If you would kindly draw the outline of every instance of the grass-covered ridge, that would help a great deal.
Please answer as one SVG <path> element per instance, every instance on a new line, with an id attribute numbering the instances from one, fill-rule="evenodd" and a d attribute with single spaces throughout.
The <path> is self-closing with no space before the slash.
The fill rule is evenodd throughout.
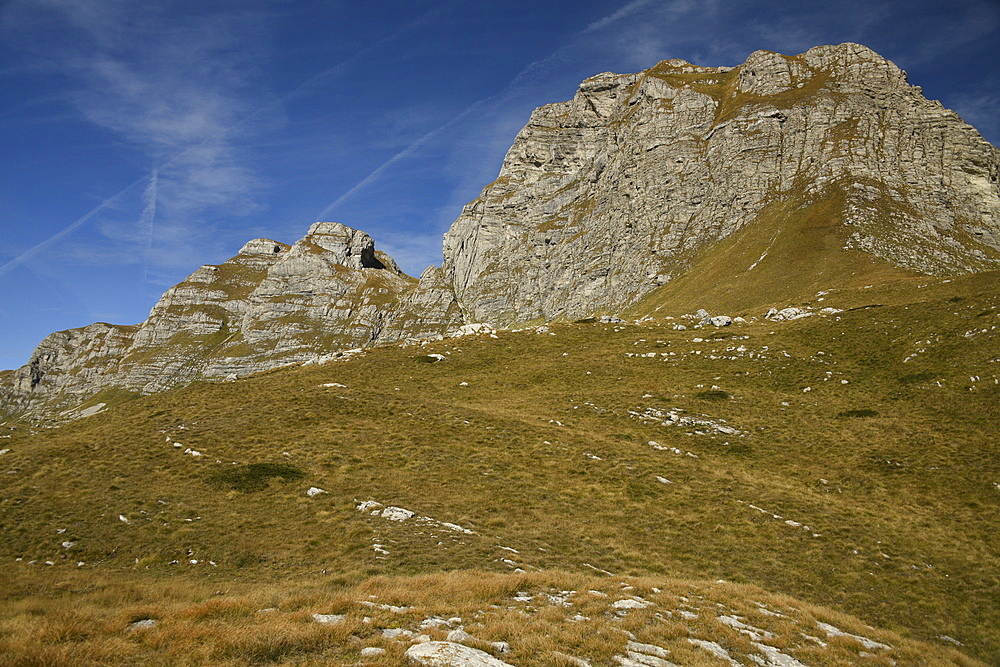
<path id="1" fill-rule="evenodd" d="M 0 499 L 0 557 L 7 572 L 0 640 L 38 635 L 26 644 L 42 656 L 71 640 L 58 631 L 77 598 L 93 614 L 117 618 L 93 638 L 145 644 L 120 628 L 131 619 L 87 601 L 75 577 L 144 582 L 148 589 L 123 608 L 170 599 L 173 586 L 188 587 L 162 615 L 161 647 L 189 604 L 211 603 L 207 590 L 237 590 L 254 601 L 232 610 L 220 601 L 218 615 L 258 625 L 257 610 L 286 604 L 262 599 L 277 586 L 291 599 L 300 592 L 308 601 L 289 605 L 275 640 L 338 646 L 335 660 L 349 661 L 350 636 L 370 637 L 354 622 L 350 605 L 321 607 L 314 591 L 372 587 L 391 604 L 416 604 L 417 592 L 436 587 L 421 575 L 483 571 L 510 576 L 569 578 L 569 587 L 598 586 L 580 578 L 651 577 L 666 592 L 669 580 L 734 582 L 858 616 L 862 622 L 946 649 L 956 639 L 963 653 L 991 662 L 1000 657 L 997 456 L 998 274 L 946 279 L 907 277 L 871 287 L 845 285 L 788 305 L 843 310 L 782 323 L 760 319 L 764 308 L 746 309 L 755 322 L 700 330 L 665 304 L 655 319 L 636 326 L 583 322 L 490 337 L 450 339 L 420 347 L 378 347 L 355 359 L 273 373 L 224 384 L 201 384 L 129 402 L 76 423 L 38 434 L 4 431 Z M 261 464 L 302 471 L 301 479 L 274 476 L 252 493 L 213 481 Z M 697 626 L 664 624 L 642 640 L 669 642 L 677 662 L 688 665 L 679 643 L 698 637 Z M 510 641 L 518 664 L 532 664 L 530 640 L 518 647 L 515 632 L 483 622 L 482 639 Z M 195 646 L 216 646 L 219 624 L 189 622 Z M 407 577 L 408 598 L 389 599 L 374 577 Z M 349 615 L 341 630 L 319 630 L 307 620 L 312 612 Z M 603 647 L 569 644 L 598 665 L 620 647 L 609 638 Z M 825 664 L 793 641 L 784 648 L 806 664 Z M 370 512 L 394 506 L 415 513 L 399 522 Z M 27 632 L 27 617 L 52 625 L 51 634 Z M 247 653 L 209 653 L 210 660 L 248 661 Z M 735 635 L 722 643 L 736 655 L 746 657 Z M 426 354 L 441 354 L 443 361 L 420 363 Z M 295 658 L 276 648 L 271 660 Z M 918 664 L 898 653 L 897 664 Z"/>

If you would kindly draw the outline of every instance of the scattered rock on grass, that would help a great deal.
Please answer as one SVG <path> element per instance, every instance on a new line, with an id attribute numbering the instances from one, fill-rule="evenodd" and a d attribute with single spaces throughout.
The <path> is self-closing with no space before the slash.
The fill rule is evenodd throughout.
<path id="1" fill-rule="evenodd" d="M 448 642 L 467 643 L 472 641 L 476 641 L 474 637 L 463 629 L 460 628 L 450 631 L 447 636 Z"/>
<path id="2" fill-rule="evenodd" d="M 414 516 L 414 512 L 400 507 L 390 506 L 381 511 L 381 516 L 384 518 L 393 521 L 404 521 Z"/>
<path id="3" fill-rule="evenodd" d="M 343 622 L 345 615 L 323 614 L 315 613 L 311 615 L 315 622 L 323 624 L 335 624 Z"/>
<path id="4" fill-rule="evenodd" d="M 817 622 L 817 626 L 825 632 L 828 637 L 844 637 L 855 640 L 867 649 L 872 650 L 876 649 L 887 650 L 891 650 L 891 646 L 869 639 L 865 637 L 845 632 L 834 626 L 821 622 Z"/>
<path id="5" fill-rule="evenodd" d="M 612 605 L 613 608 L 621 610 L 626 609 L 642 609 L 653 605 L 653 603 L 638 597 L 627 598 L 616 601 Z"/>
<path id="6" fill-rule="evenodd" d="M 433 641 L 412 646 L 404 653 L 412 665 L 426 665 L 436 667 L 512 667 L 507 663 L 483 651 L 452 642 Z"/>
<path id="7" fill-rule="evenodd" d="M 458 330 L 449 333 L 449 337 L 458 337 L 471 335 L 490 334 L 495 334 L 496 330 L 488 324 L 482 323 L 471 323 L 460 326 Z"/>
<path id="8" fill-rule="evenodd" d="M 149 629 L 153 628 L 157 625 L 157 621 L 154 619 L 142 619 L 135 621 L 128 626 L 128 631 L 135 631 Z"/>
<path id="9" fill-rule="evenodd" d="M 765 314 L 765 318 L 774 321 L 788 321 L 808 317 L 814 314 L 807 310 L 793 307 L 789 307 L 781 310 L 776 308 L 772 308 Z"/>
<path id="10" fill-rule="evenodd" d="M 384 628 L 381 632 L 383 637 L 390 639 L 410 638 L 414 637 L 414 633 L 404 628 Z"/>
<path id="11" fill-rule="evenodd" d="M 667 650 L 657 646 L 649 644 L 640 643 L 633 640 L 627 643 L 625 656 L 617 655 L 613 658 L 624 667 L 679 667 L 665 658 L 670 654 Z"/>
<path id="12" fill-rule="evenodd" d="M 786 654 L 774 647 L 758 642 L 751 642 L 753 646 L 766 656 L 763 660 L 759 659 L 754 661 L 759 664 L 776 667 L 807 667 L 805 664 Z M 751 659 L 756 658 L 754 655 Z"/>
<path id="13" fill-rule="evenodd" d="M 688 637 L 688 642 L 695 646 L 711 653 L 718 658 L 726 661 L 735 666 L 739 666 L 741 664 L 732 659 L 731 655 L 722 646 L 715 642 L 697 639 Z"/>
<path id="14" fill-rule="evenodd" d="M 425 363 L 436 363 L 445 360 L 446 358 L 443 354 L 433 353 L 431 354 L 418 356 L 416 359 L 418 362 Z"/>

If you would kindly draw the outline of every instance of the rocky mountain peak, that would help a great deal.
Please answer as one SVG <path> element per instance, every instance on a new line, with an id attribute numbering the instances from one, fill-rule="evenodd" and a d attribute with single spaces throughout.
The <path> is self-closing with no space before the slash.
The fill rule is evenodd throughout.
<path id="1" fill-rule="evenodd" d="M 685 274 L 723 240 L 754 227 L 777 243 L 729 267 L 733 285 L 782 268 L 778 256 L 759 264 L 754 261 L 774 251 L 807 220 L 822 220 L 824 258 L 846 253 L 858 266 L 881 262 L 905 271 L 940 274 L 976 271 L 1000 266 L 1000 152 L 957 116 L 907 84 L 903 70 L 861 44 L 819 46 L 794 57 L 758 50 L 737 68 L 696 66 L 675 58 L 636 74 L 603 73 L 585 80 L 571 100 L 538 108 L 517 136 L 496 180 L 466 207 L 446 235 L 444 268 L 469 318 L 501 325 L 612 312 L 637 301 Z"/>
<path id="2" fill-rule="evenodd" d="M 444 264 L 425 271 L 419 281 L 405 275 L 366 233 L 337 222 L 318 221 L 292 246 L 268 239 L 251 239 L 232 260 L 202 267 L 163 295 L 146 322 L 132 327 L 92 326 L 48 336 L 25 367 L 1 379 L 0 411 L 71 406 L 107 387 L 147 394 L 199 378 L 223 378 L 315 359 L 341 349 L 444 334 L 464 323 L 483 322 L 498 327 L 634 310 L 640 316 L 665 306 L 702 307 L 710 299 L 744 309 L 791 300 L 843 284 L 915 275 L 965 273 L 1000 268 L 1000 152 L 957 116 L 907 83 L 905 72 L 865 46 L 849 43 L 817 47 L 793 56 L 757 50 L 737 67 L 707 67 L 672 58 L 636 74 L 601 73 L 583 81 L 572 99 L 536 108 L 506 155 L 497 179 L 464 209 L 444 237 Z"/>
<path id="3" fill-rule="evenodd" d="M 391 257 L 375 248 L 373 239 L 366 233 L 335 222 L 317 222 L 293 245 L 259 237 L 246 243 L 234 257 L 218 265 L 204 265 L 162 295 L 145 322 L 127 328 L 101 324 L 49 335 L 37 348 L 28 364 L 3 379 L 0 412 L 16 412 L 26 409 L 45 415 L 71 410 L 102 390 L 114 388 L 120 395 L 153 393 L 197 379 L 225 379 L 315 359 L 342 349 L 393 341 L 412 335 L 436 334 L 461 324 L 461 314 L 449 289 L 431 271 L 422 285 L 403 273 Z"/>
<path id="4" fill-rule="evenodd" d="M 375 258 L 375 245 L 373 239 L 366 233 L 335 222 L 316 222 L 309 229 L 307 233 L 296 245 L 302 247 L 318 247 L 329 253 L 328 261 L 353 269 L 374 268 L 386 268 Z"/>
<path id="5" fill-rule="evenodd" d="M 267 238 L 257 238 L 249 241 L 242 246 L 237 255 L 274 255 L 288 250 L 290 246 Z"/>

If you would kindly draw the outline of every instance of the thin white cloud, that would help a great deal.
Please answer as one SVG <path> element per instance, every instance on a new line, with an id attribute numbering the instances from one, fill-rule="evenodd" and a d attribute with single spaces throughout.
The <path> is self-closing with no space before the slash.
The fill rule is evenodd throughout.
<path id="1" fill-rule="evenodd" d="M 247 91 L 249 83 L 246 71 L 255 69 L 243 54 L 254 51 L 246 46 L 259 27 L 228 13 L 186 19 L 166 15 L 170 4 L 137 6 L 126 0 L 17 0 L 2 10 L 2 27 L 6 37 L 15 34 L 30 42 L 33 31 L 51 29 L 53 22 L 72 32 L 74 48 L 66 45 L 40 55 L 35 67 L 60 74 L 70 82 L 70 98 L 84 118 L 115 133 L 134 144 L 161 166 L 151 181 L 152 200 L 147 189 L 138 221 L 104 220 L 100 228 L 110 241 L 140 243 L 147 277 L 151 262 L 167 265 L 188 256 L 165 247 L 153 255 L 152 223 L 158 211 L 162 219 L 156 240 L 189 239 L 203 226 L 195 221 L 210 209 L 225 207 L 227 214 L 244 214 L 256 209 L 255 194 L 262 186 L 254 172 L 245 165 L 235 139 L 266 117 L 278 116 L 286 103 L 348 72 L 372 54 L 452 8 L 455 2 L 437 7 L 304 82 L 277 99 L 261 106 Z M 0 268 L 0 274 L 45 250 L 124 197 L 146 179 L 136 181 L 60 231 Z M 166 32 L 157 41 L 142 38 L 154 28 Z M 133 262 L 130 253 L 120 253 L 122 262 Z M 68 253 L 82 258 L 89 253 Z"/>
<path id="2" fill-rule="evenodd" d="M 260 185 L 238 146 L 234 130 L 240 118 L 248 117 L 253 99 L 254 58 L 261 55 L 249 46 L 259 29 L 253 12 L 203 12 L 195 16 L 171 3 L 137 5 L 123 0 L 16 0 L 3 9 L 3 38 L 31 56 L 31 66 L 63 80 L 66 97 L 83 119 L 108 130 L 161 167 L 153 181 L 155 194 L 154 216 L 164 216 L 174 225 L 187 225 L 192 236 L 209 232 L 202 221 L 210 210 L 223 208 L 229 214 L 253 210 Z M 98 215 L 113 203 L 123 204 L 123 195 L 132 191 L 144 177 L 8 264 L 7 269 L 30 258 L 96 217 L 106 242 L 120 248 L 121 262 L 129 263 L 140 252 L 146 265 L 160 261 L 147 230 L 151 222 L 148 196 L 143 198 L 135 218 L 113 211 Z"/>
<path id="3" fill-rule="evenodd" d="M 603 29 L 624 18 L 632 15 L 651 4 L 656 0 L 633 0 L 614 12 L 593 22 L 572 38 L 570 42 L 544 58 L 532 62 L 523 67 L 501 91 L 493 95 L 475 101 L 449 120 L 423 135 L 389 158 L 319 212 L 315 219 L 323 220 L 342 204 L 369 185 L 377 180 L 390 168 L 402 160 L 416 153 L 433 139 L 448 129 L 454 126 L 474 112 L 493 102 L 509 97 L 514 91 L 526 85 L 538 76 L 552 63 L 566 57 L 581 38 Z M 667 5 L 673 9 L 690 6 L 689 0 L 676 0 Z"/>
<path id="4" fill-rule="evenodd" d="M 411 22 L 404 25 L 395 31 L 371 43 L 344 60 L 299 84 L 291 91 L 283 95 L 275 104 L 283 104 L 299 96 L 307 93 L 347 73 L 353 68 L 360 64 L 364 64 L 367 58 L 405 35 L 429 24 L 435 18 L 451 9 L 458 2 L 450 2 L 442 6 L 432 9 Z"/>
<path id="5" fill-rule="evenodd" d="M 481 99 L 470 105 L 457 115 L 445 123 L 426 133 L 392 156 L 332 202 L 322 209 L 316 217 L 316 220 L 323 220 L 335 209 L 354 195 L 376 180 L 386 171 L 400 161 L 414 154 L 432 139 L 470 115 L 474 111 L 482 107 L 500 95 Z"/>
<path id="6" fill-rule="evenodd" d="M 143 273 L 143 281 L 147 283 L 150 257 L 153 244 L 157 204 L 158 170 L 154 168 L 151 174 L 150 181 L 144 193 L 145 204 L 140 219 L 140 226 L 145 236 L 145 245 L 143 255 L 144 268 Z"/>
<path id="7" fill-rule="evenodd" d="M 580 33 L 581 36 L 595 32 L 608 26 L 623 18 L 630 16 L 639 10 L 652 4 L 655 0 L 633 0 L 622 7 L 618 10 L 591 23 Z"/>

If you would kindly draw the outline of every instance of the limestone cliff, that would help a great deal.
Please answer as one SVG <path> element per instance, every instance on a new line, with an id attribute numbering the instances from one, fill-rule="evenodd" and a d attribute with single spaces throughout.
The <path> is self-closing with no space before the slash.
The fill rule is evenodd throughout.
<path id="1" fill-rule="evenodd" d="M 404 274 L 389 256 L 376 250 L 369 235 L 337 223 L 320 222 L 313 225 L 306 236 L 291 246 L 267 239 L 255 239 L 245 244 L 237 256 L 217 266 L 204 266 L 165 293 L 142 324 L 131 326 L 97 325 L 51 334 L 40 344 L 27 364 L 0 381 L 0 414 L 26 410 L 35 414 L 51 414 L 124 393 L 149 394 L 198 379 L 224 379 L 309 360 L 343 349 L 441 333 L 461 325 L 461 317 L 451 291 L 443 281 L 430 278 L 439 270 L 429 269 L 422 284 Z"/>
<path id="2" fill-rule="evenodd" d="M 953 113 L 908 84 L 904 71 L 857 43 L 817 47 L 793 57 L 758 50 L 737 68 L 702 67 L 671 59 L 639 74 L 600 74 L 583 82 L 573 100 L 537 108 L 506 156 L 499 177 L 465 208 L 445 237 L 445 271 L 469 319 L 496 324 L 575 317 L 618 310 L 685 272 L 701 252 L 757 220 L 766 206 L 785 201 L 803 207 L 829 200 L 837 205 L 826 213 L 842 227 L 842 250 L 868 253 L 897 266 L 928 273 L 960 273 L 1000 267 L 1000 152 Z"/>
<path id="3" fill-rule="evenodd" d="M 133 327 L 98 324 L 47 336 L 23 368 L 0 376 L 0 413 L 54 414 L 122 393 L 147 394 L 202 378 L 219 379 L 306 361 L 337 350 L 439 334 L 474 321 L 500 326 L 621 311 L 698 306 L 711 293 L 719 304 L 740 308 L 811 293 L 844 275 L 871 282 L 909 272 L 949 274 L 1000 268 L 1000 152 L 960 118 L 907 83 L 905 72 L 864 46 L 820 46 L 793 57 L 758 50 L 739 67 L 703 67 L 672 59 L 637 74 L 601 74 L 584 81 L 572 100 L 537 108 L 505 158 L 499 177 L 469 204 L 444 237 L 444 267 L 430 267 L 418 281 L 403 274 L 366 234 L 337 223 L 319 222 L 293 247 L 263 238 L 250 241 L 229 262 L 201 268 L 165 293 L 146 321 Z"/>

